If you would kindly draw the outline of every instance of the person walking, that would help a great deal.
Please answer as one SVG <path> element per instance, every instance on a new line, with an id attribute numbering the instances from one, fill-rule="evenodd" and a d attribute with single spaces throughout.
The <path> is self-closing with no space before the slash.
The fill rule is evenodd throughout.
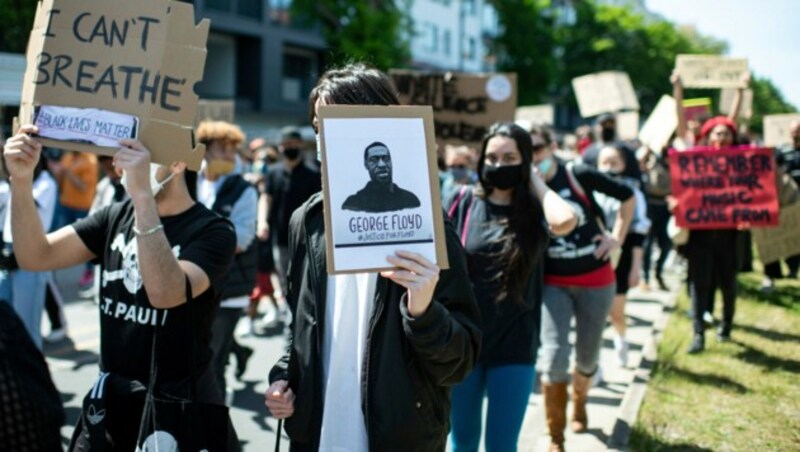
<path id="1" fill-rule="evenodd" d="M 541 262 L 549 234 L 565 235 L 574 228 L 577 220 L 571 207 L 547 186 L 531 168 L 533 145 L 530 134 L 520 127 L 511 123 L 499 123 L 492 126 L 483 141 L 478 162 L 479 181 L 476 187 L 464 187 L 450 196 L 445 205 L 465 248 L 470 279 L 481 313 L 483 324 L 483 338 L 480 357 L 474 369 L 464 381 L 453 388 L 451 419 L 452 424 L 451 439 L 454 452 L 478 451 L 483 425 L 483 396 L 489 400 L 485 424 L 485 449 L 491 451 L 515 451 L 520 431 L 534 380 L 534 365 L 539 343 L 543 277 Z"/>
<path id="2" fill-rule="evenodd" d="M 603 330 L 616 292 L 615 276 L 611 260 L 625 242 L 635 206 L 634 193 L 629 187 L 585 164 L 563 163 L 555 159 L 552 149 L 546 147 L 533 154 L 536 170 L 550 188 L 571 204 L 578 217 L 578 225 L 569 235 L 551 240 L 545 258 L 541 344 L 536 369 L 541 378 L 547 423 L 551 438 L 550 450 L 554 451 L 563 450 L 566 413 L 568 373 L 571 349 L 569 339 L 571 320 L 575 318 L 575 369 L 572 376 L 573 398 L 572 430 L 583 433 L 588 427 L 586 403 L 592 379 L 598 370 L 598 362 Z M 611 232 L 606 229 L 603 212 L 593 197 L 597 191 L 621 202 Z"/>
<path id="3" fill-rule="evenodd" d="M 450 388 L 463 380 L 472 369 L 479 353 L 481 338 L 478 309 L 470 287 L 462 248 L 448 221 L 445 226 L 445 241 L 450 269 L 442 270 L 419 254 L 401 251 L 387 258 L 387 264 L 396 269 L 379 273 L 328 275 L 325 264 L 326 245 L 322 193 L 317 193 L 292 214 L 288 300 L 294 314 L 286 353 L 271 370 L 264 402 L 273 416 L 284 420 L 292 451 L 445 451 L 450 416 Z M 310 117 L 317 130 L 317 108 L 321 105 L 399 105 L 397 94 L 386 74 L 362 64 L 352 64 L 339 69 L 332 69 L 323 74 L 310 96 Z"/>

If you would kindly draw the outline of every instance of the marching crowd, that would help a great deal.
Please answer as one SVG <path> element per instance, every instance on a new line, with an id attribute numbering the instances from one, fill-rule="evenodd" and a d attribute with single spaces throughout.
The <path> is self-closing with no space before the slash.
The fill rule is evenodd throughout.
<path id="1" fill-rule="evenodd" d="M 618 139 L 615 115 L 606 113 L 574 134 L 560 134 L 545 127 L 498 123 L 492 126 L 478 148 L 446 145 L 439 149 L 439 179 L 446 224 L 446 246 L 450 269 L 442 270 L 419 254 L 401 251 L 387 259 L 391 272 L 327 275 L 320 162 L 297 128 L 283 129 L 279 143 L 247 139 L 239 126 L 222 121 L 203 121 L 195 130 L 196 140 L 207 147 L 202 169 L 195 173 L 178 161 L 167 167 L 151 163 L 148 149 L 136 140 L 123 140 L 114 157 L 45 148 L 36 138 L 37 129 L 27 124 L 5 142 L 0 199 L 4 248 L 0 260 L 0 350 L 14 349 L 0 368 L 0 420 L 0 442 L 16 450 L 60 450 L 61 405 L 40 353 L 44 341 L 57 342 L 70 334 L 54 270 L 81 265 L 80 286 L 100 310 L 100 375 L 86 396 L 69 450 L 133 450 L 167 430 L 182 449 L 237 450 L 236 432 L 225 409 L 231 393 L 224 376 L 232 357 L 240 377 L 254 352 L 236 341 L 236 325 L 244 316 L 251 332 L 285 325 L 287 350 L 277 363 L 256 363 L 270 375 L 264 402 L 271 416 L 283 420 L 294 451 L 444 450 L 449 436 L 453 451 L 477 451 L 483 433 L 486 450 L 515 451 L 535 378 L 540 380 L 552 451 L 563 450 L 569 399 L 573 405 L 570 428 L 577 433 L 588 430 L 587 393 L 603 376 L 598 360 L 607 321 L 613 326 L 617 365 L 628 366 L 625 305 L 630 288 L 669 290 L 663 276 L 673 248 L 687 261 L 694 330 L 689 354 L 702 352 L 717 287 L 722 291 L 723 309 L 716 338 L 729 341 L 735 324 L 736 274 L 751 263 L 749 232 L 733 229 L 693 231 L 681 240 L 669 223 L 676 202 L 672 197 L 667 149 L 706 145 L 716 149 L 755 141 L 736 126 L 737 106 L 730 115 L 684 120 L 680 75 L 672 74 L 679 124 L 672 141 L 662 150 Z M 387 75 L 360 63 L 325 72 L 310 95 L 310 123 L 318 129 L 317 109 L 323 105 L 399 105 L 396 93 Z M 776 151 L 778 191 L 782 207 L 800 199 L 800 122 L 791 126 L 793 145 Z M 773 290 L 773 279 L 798 276 L 799 255 L 787 259 L 788 275 L 783 274 L 780 262 L 765 266 L 764 290 Z M 175 426 L 157 419 L 158 413 L 179 413 Z M 44 313 L 52 324 L 46 337 L 40 333 Z M 192 410 L 172 411 L 179 402 L 190 402 Z"/>

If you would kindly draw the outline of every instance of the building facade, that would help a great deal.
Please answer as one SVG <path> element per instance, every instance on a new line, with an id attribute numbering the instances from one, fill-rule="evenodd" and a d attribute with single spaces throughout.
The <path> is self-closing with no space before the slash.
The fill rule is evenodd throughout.
<path id="1" fill-rule="evenodd" d="M 489 72 L 495 69 L 495 60 L 490 51 L 491 42 L 498 31 L 498 19 L 495 11 L 487 0 L 397 0 L 398 6 L 407 12 L 412 22 L 413 30 L 410 40 L 413 67 L 420 69 L 472 72 Z"/>

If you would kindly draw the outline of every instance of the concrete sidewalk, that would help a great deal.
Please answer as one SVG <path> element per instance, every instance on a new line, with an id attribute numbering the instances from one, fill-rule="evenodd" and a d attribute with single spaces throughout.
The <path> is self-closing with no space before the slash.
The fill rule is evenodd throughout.
<path id="1" fill-rule="evenodd" d="M 656 339 L 664 327 L 675 302 L 676 295 L 682 284 L 677 274 L 665 274 L 666 282 L 671 290 L 667 292 L 655 289 L 645 292 L 635 288 L 630 291 L 626 309 L 628 324 L 627 338 L 630 344 L 628 368 L 619 368 L 613 347 L 613 331 L 610 325 L 606 328 L 601 355 L 603 382 L 590 390 L 588 407 L 589 430 L 582 434 L 573 434 L 567 425 L 565 447 L 569 452 L 581 451 L 626 450 L 630 432 L 643 399 L 652 366 L 656 358 Z M 519 451 L 546 451 L 551 441 L 546 426 L 542 397 L 537 386 L 531 395 L 519 442 Z M 571 401 L 567 414 L 571 416 Z M 571 337 L 574 344 L 574 329 Z"/>

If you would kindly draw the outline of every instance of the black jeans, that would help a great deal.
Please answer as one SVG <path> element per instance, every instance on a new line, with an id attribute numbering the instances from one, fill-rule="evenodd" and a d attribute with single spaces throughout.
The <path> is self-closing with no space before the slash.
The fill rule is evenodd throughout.
<path id="1" fill-rule="evenodd" d="M 703 313 L 712 310 L 714 297 L 717 287 L 722 291 L 723 305 L 722 330 L 730 333 L 734 317 L 737 292 L 737 284 L 736 277 L 738 268 L 737 255 L 737 230 L 709 230 L 705 231 L 693 230 L 686 248 L 689 267 L 690 292 L 692 300 L 693 316 L 693 329 L 696 334 L 702 334 L 704 330 Z"/>
<path id="2" fill-rule="evenodd" d="M 651 228 L 645 242 L 643 262 L 643 267 L 644 281 L 649 283 L 650 279 L 651 261 L 652 252 L 654 243 L 657 243 L 660 250 L 660 253 L 656 263 L 655 274 L 658 277 L 662 277 L 663 267 L 666 260 L 672 247 L 672 242 L 667 231 L 667 225 L 671 215 L 665 203 L 656 202 L 654 203 L 649 202 L 647 207 L 648 211 L 648 216 L 651 221 Z"/>
<path id="3" fill-rule="evenodd" d="M 228 308 L 220 307 L 217 312 L 212 325 L 212 333 L 211 346 L 213 353 L 212 364 L 216 380 L 221 393 L 224 396 L 226 390 L 225 373 L 231 351 L 234 341 L 234 336 L 235 328 L 242 314 L 242 308 Z"/>

